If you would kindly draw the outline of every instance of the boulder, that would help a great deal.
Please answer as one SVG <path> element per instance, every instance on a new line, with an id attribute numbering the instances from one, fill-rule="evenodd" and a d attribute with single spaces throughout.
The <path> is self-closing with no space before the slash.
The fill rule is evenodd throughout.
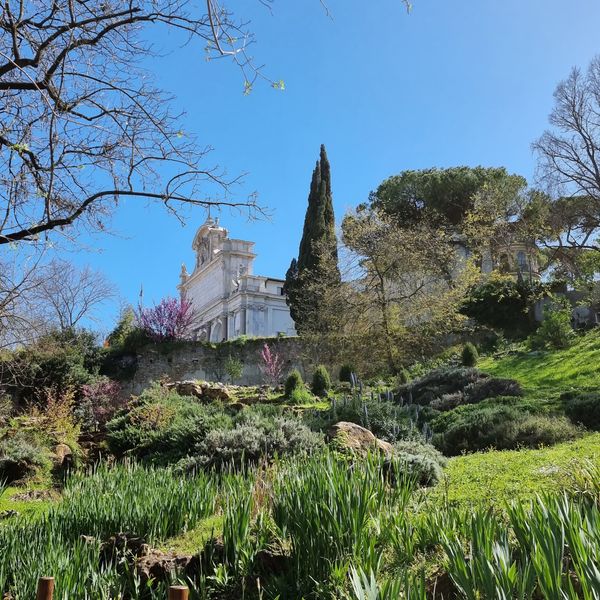
<path id="1" fill-rule="evenodd" d="M 57 472 L 63 471 L 67 469 L 72 465 L 73 461 L 73 453 L 70 447 L 63 443 L 58 443 L 54 449 L 53 456 L 52 454 L 53 470 Z"/>
<path id="2" fill-rule="evenodd" d="M 379 439 L 369 430 L 354 423 L 341 421 L 335 424 L 331 427 L 327 433 L 327 437 L 328 441 L 332 442 L 342 451 L 347 451 L 356 454 L 365 455 L 369 452 L 378 451 L 388 457 L 392 456 L 393 452 L 393 446 L 389 443 Z"/>
<path id="3" fill-rule="evenodd" d="M 203 397 L 203 391 L 202 382 L 194 381 L 181 381 L 177 382 L 169 383 L 165 386 L 169 389 L 174 389 L 179 395 L 197 397 L 195 398 L 202 399 Z"/>
<path id="4" fill-rule="evenodd" d="M 174 389 L 180 395 L 194 397 L 204 402 L 219 401 L 229 401 L 233 398 L 230 390 L 223 383 L 212 383 L 204 381 L 185 380 L 187 381 L 170 382 L 165 385 L 169 389 Z"/>
<path id="5" fill-rule="evenodd" d="M 205 387 L 203 389 L 203 399 L 210 401 L 221 401 L 226 402 L 232 400 L 232 395 L 228 388 L 224 384 L 218 383 L 204 383 Z"/>

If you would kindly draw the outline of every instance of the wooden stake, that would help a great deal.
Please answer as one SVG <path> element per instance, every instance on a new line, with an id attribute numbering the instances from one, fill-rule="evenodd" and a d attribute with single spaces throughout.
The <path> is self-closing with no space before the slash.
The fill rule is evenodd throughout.
<path id="1" fill-rule="evenodd" d="M 169 589 L 169 593 L 168 600 L 188 600 L 189 592 L 188 587 L 184 586 L 171 586 Z"/>
<path id="2" fill-rule="evenodd" d="M 38 579 L 38 582 L 36 600 L 52 600 L 53 596 L 54 587 L 55 581 L 53 577 L 42 577 Z"/>

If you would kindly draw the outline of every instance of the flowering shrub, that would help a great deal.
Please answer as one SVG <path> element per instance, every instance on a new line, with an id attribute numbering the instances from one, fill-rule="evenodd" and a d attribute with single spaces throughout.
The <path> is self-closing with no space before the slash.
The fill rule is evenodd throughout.
<path id="1" fill-rule="evenodd" d="M 162 300 L 159 304 L 151 308 L 140 308 L 138 316 L 139 325 L 152 340 L 159 342 L 185 339 L 189 333 L 195 317 L 191 302 L 184 299 L 179 299 L 168 297 Z"/>
<path id="2" fill-rule="evenodd" d="M 91 384 L 83 385 L 81 389 L 82 398 L 76 411 L 76 413 L 85 429 L 92 430 L 103 429 L 108 421 L 112 419 L 117 410 L 121 407 L 123 403 L 121 397 L 121 387 L 119 383 L 104 377 Z"/>
<path id="3" fill-rule="evenodd" d="M 280 381 L 282 377 L 284 365 L 284 361 L 279 354 L 271 350 L 271 349 L 267 343 L 265 343 L 261 352 L 262 365 L 260 365 L 260 370 L 271 385 L 277 385 Z"/>

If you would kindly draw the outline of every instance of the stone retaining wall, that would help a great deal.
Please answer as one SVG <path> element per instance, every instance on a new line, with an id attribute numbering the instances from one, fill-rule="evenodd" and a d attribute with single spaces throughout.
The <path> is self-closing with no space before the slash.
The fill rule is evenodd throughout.
<path id="1" fill-rule="evenodd" d="M 208 344 L 200 342 L 189 342 L 173 344 L 165 346 L 151 345 L 142 348 L 137 355 L 137 364 L 133 378 L 125 385 L 128 393 L 138 394 L 152 382 L 164 378 L 174 381 L 191 380 L 199 380 L 229 382 L 225 367 L 227 361 L 230 356 L 242 362 L 243 368 L 241 377 L 232 382 L 239 385 L 257 385 L 265 382 L 259 366 L 263 364 L 261 354 L 264 344 L 268 343 L 272 351 L 277 352 L 284 361 L 284 376 L 294 368 L 298 368 L 305 378 L 312 374 L 312 367 L 304 354 L 301 340 L 297 338 L 272 338 L 262 339 L 239 340 L 220 344 Z"/>

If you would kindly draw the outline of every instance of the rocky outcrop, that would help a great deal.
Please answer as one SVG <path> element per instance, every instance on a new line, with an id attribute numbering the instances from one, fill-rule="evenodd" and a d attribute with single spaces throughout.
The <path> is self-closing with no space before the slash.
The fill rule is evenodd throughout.
<path id="1" fill-rule="evenodd" d="M 226 402 L 230 401 L 233 396 L 227 386 L 221 383 L 211 383 L 204 381 L 187 380 L 185 381 L 170 382 L 164 385 L 169 389 L 173 389 L 179 394 L 183 396 L 191 396 L 196 398 L 203 402 L 221 401 Z"/>
<path id="2" fill-rule="evenodd" d="M 327 439 L 341 451 L 355 454 L 364 455 L 370 452 L 378 451 L 387 457 L 393 456 L 393 446 L 389 443 L 379 439 L 369 430 L 354 423 L 341 421 L 335 424 L 331 427 L 327 433 Z"/>

